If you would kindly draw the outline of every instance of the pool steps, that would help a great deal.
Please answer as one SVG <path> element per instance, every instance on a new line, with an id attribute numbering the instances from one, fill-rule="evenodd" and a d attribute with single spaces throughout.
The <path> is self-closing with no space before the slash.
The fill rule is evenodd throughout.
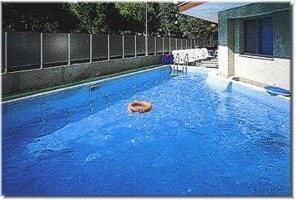
<path id="1" fill-rule="evenodd" d="M 229 81 L 228 85 L 225 91 L 230 92 L 232 91 L 232 83 L 233 82 Z"/>

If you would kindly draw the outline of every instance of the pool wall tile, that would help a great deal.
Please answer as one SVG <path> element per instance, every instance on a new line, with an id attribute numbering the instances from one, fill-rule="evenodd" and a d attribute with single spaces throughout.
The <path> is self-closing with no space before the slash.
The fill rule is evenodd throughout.
<path id="1" fill-rule="evenodd" d="M 2 94 L 3 96 L 15 94 L 41 89 L 46 87 L 55 86 L 62 84 L 84 80 L 91 78 L 123 71 L 129 69 L 134 69 L 154 65 L 161 64 L 160 55 L 153 56 L 152 54 L 148 56 L 134 57 L 133 58 L 117 59 L 101 61 L 90 63 L 79 63 L 68 66 L 69 65 L 46 68 L 29 70 L 27 70 L 2 74 Z"/>
<path id="2" fill-rule="evenodd" d="M 3 121 L 3 129 L 4 131 L 10 128 L 22 126 L 26 124 L 38 122 L 43 123 L 48 123 L 51 118 L 56 120 L 55 117 L 49 117 L 56 115 L 61 122 L 60 124 L 66 124 L 69 122 L 79 120 L 89 115 L 97 112 L 111 105 L 120 100 L 128 98 L 136 94 L 137 92 L 146 90 L 158 84 L 170 79 L 170 74 L 171 70 L 170 66 L 164 66 L 156 68 L 140 71 L 132 74 L 128 74 L 116 77 L 97 81 L 76 86 L 43 93 L 9 101 L 2 103 Z M 97 86 L 97 90 L 91 90 L 91 86 Z M 47 129 L 47 131 L 54 131 L 54 129 L 52 130 Z"/>

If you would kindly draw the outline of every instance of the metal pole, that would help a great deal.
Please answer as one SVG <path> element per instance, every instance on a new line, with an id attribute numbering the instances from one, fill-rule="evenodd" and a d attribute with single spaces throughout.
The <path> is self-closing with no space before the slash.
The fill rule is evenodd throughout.
<path id="1" fill-rule="evenodd" d="M 181 37 L 180 42 L 180 48 L 182 51 L 183 47 L 183 39 Z"/>
<path id="2" fill-rule="evenodd" d="M 4 43 L 5 41 L 5 47 L 4 52 L 5 50 L 4 55 L 4 65 L 5 69 L 4 67 L 4 73 L 7 73 L 8 70 L 7 63 L 8 65 L 7 56 L 8 58 L 7 53 L 8 55 L 7 51 L 8 47 L 7 46 L 7 32 L 5 32 L 5 33 L 4 37 L 5 35 L 4 41 L 5 39 Z"/>
<path id="3" fill-rule="evenodd" d="M 146 31 L 145 40 L 145 44 L 146 50 L 145 48 L 146 54 L 144 55 L 148 56 L 148 22 L 147 17 L 148 19 L 147 12 L 147 1 L 146 3 L 146 25 L 145 23 Z"/>
<path id="4" fill-rule="evenodd" d="M 70 55 L 71 57 L 70 46 L 70 33 L 68 33 L 68 64 L 69 66 L 71 64 L 70 59 L 71 61 Z"/>
<path id="5" fill-rule="evenodd" d="M 164 54 L 164 47 L 165 49 L 164 44 L 164 37 L 162 37 L 162 54 Z"/>
<path id="6" fill-rule="evenodd" d="M 124 48 L 125 43 L 124 34 L 122 36 L 122 57 L 124 60 L 125 56 L 125 46 Z"/>
<path id="7" fill-rule="evenodd" d="M 157 47 L 156 40 L 157 42 L 157 37 L 155 35 L 154 40 L 154 48 L 155 50 L 154 55 L 158 54 L 157 53 Z"/>
<path id="8" fill-rule="evenodd" d="M 90 63 L 92 63 L 92 47 L 93 49 L 92 42 L 92 34 L 90 34 Z"/>
<path id="9" fill-rule="evenodd" d="M 135 35 L 134 43 L 135 45 L 135 57 L 137 57 L 137 36 Z"/>
<path id="10" fill-rule="evenodd" d="M 40 68 L 43 69 L 43 33 L 40 33 Z"/>
<path id="11" fill-rule="evenodd" d="M 171 39 L 171 36 L 169 36 L 169 54 L 172 53 Z"/>
<path id="12" fill-rule="evenodd" d="M 108 33 L 108 39 L 107 37 L 108 41 L 108 60 L 110 60 L 110 35 Z"/>

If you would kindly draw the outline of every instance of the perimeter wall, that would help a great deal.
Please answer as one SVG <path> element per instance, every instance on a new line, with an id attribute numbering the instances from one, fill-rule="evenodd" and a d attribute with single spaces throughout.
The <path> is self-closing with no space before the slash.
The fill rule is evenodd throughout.
<path id="1" fill-rule="evenodd" d="M 1 64 L 2 76 L 2 95 L 7 96 L 59 85 L 67 83 L 75 82 L 132 69 L 141 68 L 161 64 L 161 56 L 170 52 L 181 49 L 192 48 L 196 45 L 197 41 L 191 39 L 154 36 L 133 35 L 125 34 L 121 35 L 99 34 L 58 33 L 19 32 L 11 31 L 5 31 L 2 35 L 2 60 Z"/>
<path id="2" fill-rule="evenodd" d="M 2 74 L 2 95 L 6 96 L 13 94 L 21 93 L 33 90 L 36 90 L 52 86 L 55 86 L 67 83 L 75 82 L 83 80 L 94 77 L 98 77 L 104 75 L 120 72 L 131 69 L 133 69 L 161 64 L 161 55 L 150 55 L 148 56 L 135 57 L 129 58 L 100 61 L 89 63 L 84 63 L 53 67 L 49 68 L 35 69 L 19 71 L 7 73 Z"/>

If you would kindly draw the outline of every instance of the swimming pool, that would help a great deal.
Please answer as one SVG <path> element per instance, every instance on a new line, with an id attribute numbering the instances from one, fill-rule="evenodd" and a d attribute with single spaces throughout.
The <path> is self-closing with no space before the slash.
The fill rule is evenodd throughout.
<path id="1" fill-rule="evenodd" d="M 169 65 L 96 82 L 59 90 L 3 103 L 2 135 L 3 195 L 8 196 L 184 196 L 291 196 L 291 139 L 290 102 L 277 96 L 273 97 L 265 92 L 234 81 L 230 82 L 212 75 L 209 70 L 192 67 L 188 67 L 187 73 L 181 73 L 174 77 Z M 146 113 L 132 113 L 127 110 L 128 103 L 134 100 L 145 100 L 151 102 L 153 106 L 151 111 Z"/>

